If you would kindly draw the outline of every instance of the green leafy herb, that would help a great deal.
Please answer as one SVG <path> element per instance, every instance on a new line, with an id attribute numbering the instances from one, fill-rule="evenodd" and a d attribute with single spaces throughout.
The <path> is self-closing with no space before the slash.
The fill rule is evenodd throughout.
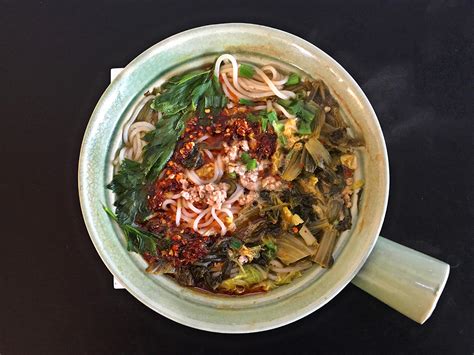
<path id="1" fill-rule="evenodd" d="M 265 114 L 265 116 L 261 116 L 260 118 L 262 131 L 265 132 L 266 132 L 268 124 L 268 118 Z"/>
<path id="2" fill-rule="evenodd" d="M 249 113 L 246 118 L 248 122 L 256 123 L 260 121 L 261 117 L 261 116 L 258 115 L 258 116 L 251 113 Z"/>
<path id="3" fill-rule="evenodd" d="M 165 247 L 164 239 L 162 239 L 158 236 L 149 232 L 143 231 L 137 228 L 130 224 L 120 222 L 118 217 L 109 209 L 107 207 L 103 206 L 104 211 L 120 226 L 126 237 L 127 243 L 127 250 L 135 252 L 142 254 L 146 252 L 152 255 L 156 255 L 158 249 Z"/>
<path id="4" fill-rule="evenodd" d="M 144 147 L 142 168 L 148 181 L 152 181 L 157 178 L 168 161 L 172 156 L 177 140 L 184 130 L 186 122 L 191 115 L 190 111 L 183 113 L 170 116 L 165 116 L 156 124 L 156 129 L 146 134 L 144 139 L 148 144 Z"/>
<path id="5" fill-rule="evenodd" d="M 107 188 L 112 190 L 116 195 L 116 199 L 115 203 L 117 216 L 119 223 L 133 223 L 138 214 L 140 216 L 145 216 L 147 213 L 146 198 L 144 188 L 145 174 L 140 163 L 128 159 L 124 159 L 117 174 L 113 178 L 112 182 L 106 186 Z"/>
<path id="6" fill-rule="evenodd" d="M 232 172 L 228 173 L 228 176 L 232 179 L 236 179 L 237 177 L 237 176 L 236 172 Z"/>
<path id="7" fill-rule="evenodd" d="M 256 159 L 252 159 L 248 153 L 244 152 L 241 156 L 241 159 L 244 164 L 246 164 L 246 169 L 249 170 L 253 170 L 257 168 L 257 161 Z"/>
<path id="8" fill-rule="evenodd" d="M 316 115 L 320 110 L 318 106 L 313 102 L 306 102 L 302 99 L 297 99 L 291 100 L 278 100 L 278 103 L 287 109 L 289 113 L 295 115 L 298 119 L 298 133 L 301 135 L 308 135 L 312 133 L 313 129 L 313 122 Z"/>
<path id="9" fill-rule="evenodd" d="M 289 76 L 288 80 L 285 85 L 289 86 L 291 85 L 295 85 L 299 83 L 300 81 L 300 77 L 295 73 L 291 73 Z"/>
<path id="10" fill-rule="evenodd" d="M 308 135 L 312 133 L 311 124 L 311 122 L 304 121 L 300 121 L 299 123 L 298 132 L 300 135 Z"/>
<path id="11" fill-rule="evenodd" d="M 281 144 L 285 145 L 286 143 L 286 139 L 284 135 L 283 134 L 284 128 L 284 124 L 278 120 L 277 115 L 275 111 L 272 111 L 267 114 L 267 120 L 272 126 L 275 132 L 276 133 Z"/>
<path id="12" fill-rule="evenodd" d="M 107 187 L 116 193 L 116 211 L 119 222 L 123 224 L 132 223 L 138 218 L 143 218 L 147 212 L 146 190 L 148 185 L 157 178 L 173 154 L 177 141 L 183 132 L 188 119 L 196 114 L 200 118 L 205 117 L 205 109 L 210 109 L 213 114 L 220 111 L 228 101 L 217 79 L 213 77 L 210 70 L 198 70 L 172 78 L 162 86 L 162 94 L 154 98 L 150 106 L 153 110 L 161 112 L 163 116 L 157 123 L 155 129 L 145 135 L 144 139 L 147 143 L 143 150 L 142 164 L 125 159 L 118 172 Z"/>
<path id="13" fill-rule="evenodd" d="M 267 238 L 263 240 L 263 245 L 264 249 L 263 254 L 267 259 L 267 260 L 271 260 L 275 258 L 277 253 L 277 246 L 273 240 L 269 238 Z"/>
<path id="14" fill-rule="evenodd" d="M 247 64 L 240 64 L 239 69 L 239 76 L 246 78 L 252 78 L 255 72 L 254 68 L 251 66 Z"/>
<path id="15" fill-rule="evenodd" d="M 248 99 L 242 98 L 240 100 L 239 98 L 239 103 L 247 106 L 255 106 L 255 102 L 252 101 Z"/>
<path id="16" fill-rule="evenodd" d="M 235 250 L 239 250 L 242 246 L 243 245 L 242 241 L 236 238 L 231 238 L 229 245 L 231 248 Z"/>

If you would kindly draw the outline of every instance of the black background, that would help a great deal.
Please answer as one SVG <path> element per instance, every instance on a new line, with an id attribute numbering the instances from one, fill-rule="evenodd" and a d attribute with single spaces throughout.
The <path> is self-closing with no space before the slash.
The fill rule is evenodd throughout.
<path id="1" fill-rule="evenodd" d="M 472 2 L 434 0 L 389 2 L 369 1 L 280 1 L 253 1 L 249 2 L 225 1 L 188 4 L 182 1 L 37 1 L 25 2 L 0 0 L 0 145 L 1 159 L 0 350 L 0 354 L 43 353 L 165 353 L 202 354 L 230 352 L 315 353 L 470 353 L 474 352 L 473 301 L 473 150 Z M 333 301 L 315 313 L 289 326 L 259 334 L 241 335 L 222 335 L 193 330 L 166 319 L 148 309 L 124 290 L 113 290 L 111 276 L 93 247 L 82 220 L 77 194 L 77 163 L 82 136 L 93 108 L 109 81 L 109 68 L 124 66 L 145 49 L 170 35 L 196 26 L 224 22 L 251 22 L 272 26 L 295 34 L 319 46 L 349 71 L 364 90 L 378 115 L 387 141 L 391 172 L 391 195 L 382 235 L 450 263 L 452 268 L 448 284 L 432 317 L 421 327 L 349 284 Z"/>

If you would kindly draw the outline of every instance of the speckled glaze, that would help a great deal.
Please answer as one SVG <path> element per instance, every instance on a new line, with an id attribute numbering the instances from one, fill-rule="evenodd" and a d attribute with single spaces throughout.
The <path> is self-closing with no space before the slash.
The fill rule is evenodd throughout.
<path id="1" fill-rule="evenodd" d="M 323 306 L 336 295 L 353 279 L 368 257 L 378 237 L 387 205 L 389 185 L 388 160 L 384 140 L 376 115 L 362 90 L 341 66 L 317 47 L 295 36 L 272 28 L 247 24 L 223 24 L 196 28 L 171 37 L 153 46 L 130 63 L 109 86 L 99 101 L 92 115 L 84 137 L 79 164 L 79 193 L 84 219 L 91 238 L 100 256 L 111 272 L 129 292 L 146 305 L 164 316 L 188 326 L 209 331 L 228 333 L 244 333 L 261 331 L 282 326 L 301 318 Z M 222 52 L 230 52 L 243 59 L 256 63 L 271 62 L 283 68 L 290 63 L 305 73 L 324 80 L 342 105 L 348 119 L 356 131 L 364 137 L 367 146 L 360 157 L 360 171 L 365 181 L 364 193 L 359 205 L 359 213 L 354 216 L 354 228 L 340 237 L 335 253 L 336 263 L 327 271 L 316 267 L 292 283 L 265 294 L 236 297 L 213 295 L 181 287 L 167 277 L 147 275 L 144 271 L 145 263 L 139 256 L 126 251 L 123 235 L 102 210 L 102 204 L 112 205 L 113 195 L 104 186 L 113 178 L 111 161 L 120 143 L 120 130 L 133 105 L 144 92 L 179 72 L 211 62 Z"/>

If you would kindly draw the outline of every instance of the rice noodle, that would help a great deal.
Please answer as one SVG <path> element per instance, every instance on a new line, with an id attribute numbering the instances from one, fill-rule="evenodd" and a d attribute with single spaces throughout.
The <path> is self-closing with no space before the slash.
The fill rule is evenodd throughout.
<path id="1" fill-rule="evenodd" d="M 195 141 L 197 142 L 195 143 L 200 143 L 208 139 L 209 137 L 208 135 L 204 135 Z"/>
<path id="2" fill-rule="evenodd" d="M 149 101 L 155 97 L 151 95 L 149 96 L 145 96 L 142 98 L 140 100 L 137 104 L 130 117 L 127 121 L 123 129 L 122 135 L 122 139 L 125 144 L 129 141 L 128 136 L 130 127 L 135 121 L 140 111 L 144 106 Z"/>
<path id="3" fill-rule="evenodd" d="M 186 176 L 196 185 L 203 185 L 205 184 L 194 171 L 190 170 L 186 170 Z"/>
<path id="4" fill-rule="evenodd" d="M 167 207 L 169 204 L 174 205 L 176 205 L 176 201 L 172 199 L 167 199 L 163 201 L 161 207 L 163 210 L 167 210 L 168 209 Z"/>
<path id="5" fill-rule="evenodd" d="M 185 216 L 189 218 L 193 218 L 193 220 L 196 216 L 196 213 L 187 211 L 185 207 L 183 206 L 182 201 L 180 201 L 180 205 L 182 206 L 181 212 L 183 217 L 184 216 Z"/>
<path id="6" fill-rule="evenodd" d="M 230 207 L 231 204 L 239 199 L 239 197 L 243 194 L 244 190 L 244 189 L 240 184 L 236 184 L 236 189 L 234 192 L 234 193 L 222 204 L 228 207 Z"/>
<path id="7" fill-rule="evenodd" d="M 207 209 L 203 211 L 198 215 L 194 221 L 193 226 L 194 231 L 198 232 L 198 226 L 199 222 L 205 214 L 209 212 L 210 210 L 210 208 L 207 208 Z"/>
<path id="8" fill-rule="evenodd" d="M 182 213 L 181 218 L 182 220 L 188 223 L 192 223 L 194 222 L 194 218 L 192 218 L 188 217 L 183 214 Z"/>
<path id="9" fill-rule="evenodd" d="M 208 149 L 205 149 L 203 150 L 204 152 L 210 159 L 214 159 L 213 155 L 212 154 Z"/>
<path id="10" fill-rule="evenodd" d="M 229 54 L 222 54 L 216 61 L 214 69 L 214 74 L 216 78 L 222 78 L 223 84 L 222 85 L 225 95 L 235 102 L 233 95 L 239 99 L 245 99 L 249 100 L 260 99 L 265 97 L 276 96 L 284 100 L 295 97 L 295 93 L 287 90 L 282 90 L 284 85 L 288 80 L 288 76 L 282 76 L 272 65 L 267 65 L 260 68 L 250 64 L 245 64 L 253 68 L 255 73 L 253 78 L 245 78 L 239 77 L 239 65 L 235 57 Z M 224 60 L 229 60 L 230 65 L 221 65 Z M 271 80 L 265 72 L 270 72 L 272 77 Z M 231 77 L 232 83 L 229 81 L 228 76 Z"/>
<path id="11" fill-rule="evenodd" d="M 216 213 L 216 211 L 214 207 L 211 208 L 211 213 L 214 219 L 219 225 L 221 228 L 221 235 L 225 235 L 226 231 L 227 233 L 227 228 L 224 223 L 220 220 Z"/>
<path id="12" fill-rule="evenodd" d="M 177 203 L 176 218 L 176 225 L 178 226 L 180 225 L 181 213 L 181 204 L 179 199 Z"/>
<path id="13" fill-rule="evenodd" d="M 187 201 L 186 200 L 187 206 L 187 207 L 193 211 L 193 212 L 198 213 L 198 214 L 202 212 L 202 210 L 198 208 L 195 207 L 191 202 Z"/>
<path id="14" fill-rule="evenodd" d="M 223 213 L 227 214 L 227 216 L 231 219 L 233 219 L 233 214 L 230 209 L 225 208 L 221 208 L 219 211 L 219 212 L 223 212 Z"/>
<path id="15" fill-rule="evenodd" d="M 289 113 L 284 107 L 279 104 L 275 102 L 274 101 L 273 106 L 274 108 L 278 109 L 282 114 L 288 118 L 292 119 L 296 118 L 296 116 Z"/>
<path id="16" fill-rule="evenodd" d="M 205 222 L 201 224 L 198 225 L 201 227 L 206 227 L 213 223 L 214 221 L 214 217 L 213 219 L 212 215 L 210 215 L 210 218 Z"/>
<path id="17" fill-rule="evenodd" d="M 259 106 L 255 106 L 251 107 L 251 110 L 256 111 L 265 110 L 267 109 L 267 105 L 257 105 Z"/>
<path id="18" fill-rule="evenodd" d="M 152 100 L 156 96 L 150 95 L 142 97 L 136 105 L 129 118 L 126 122 L 122 130 L 122 137 L 123 145 L 117 157 L 112 163 L 117 167 L 125 158 L 136 161 L 141 162 L 143 148 L 146 143 L 143 139 L 145 134 L 156 128 L 153 123 L 145 121 L 136 121 L 138 114 L 142 108 Z M 158 120 L 162 115 L 158 112 Z"/>
<path id="19" fill-rule="evenodd" d="M 235 101 L 233 95 L 238 99 L 246 99 L 253 100 L 272 96 L 276 96 L 282 99 L 287 99 L 295 97 L 295 93 L 287 90 L 282 90 L 284 84 L 288 81 L 288 76 L 281 75 L 273 66 L 267 65 L 260 68 L 250 64 L 245 64 L 252 68 L 255 72 L 253 78 L 245 78 L 239 77 L 239 65 L 235 57 L 229 54 L 222 54 L 216 61 L 214 72 L 215 77 L 222 79 L 223 83 L 222 87 L 226 96 Z M 221 65 L 224 60 L 229 60 L 230 65 Z M 270 72 L 272 77 L 271 79 L 265 72 Z M 232 82 L 229 81 L 228 76 L 230 76 Z"/>
<path id="20" fill-rule="evenodd" d="M 204 185 L 217 182 L 223 175 L 224 173 L 224 168 L 222 160 L 220 155 L 218 155 L 214 163 L 214 172 L 213 177 L 209 180 L 203 180 L 197 175 L 195 171 L 191 170 L 186 170 L 186 175 L 194 184 L 199 185 Z"/>

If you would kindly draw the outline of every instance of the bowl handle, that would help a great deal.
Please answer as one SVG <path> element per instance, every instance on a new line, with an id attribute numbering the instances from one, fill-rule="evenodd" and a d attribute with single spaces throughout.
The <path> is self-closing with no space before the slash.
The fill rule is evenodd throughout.
<path id="1" fill-rule="evenodd" d="M 422 325 L 431 315 L 446 284 L 450 269 L 449 265 L 439 260 L 379 236 L 374 249 L 363 267 L 352 281 L 355 285 L 399 312 Z"/>

